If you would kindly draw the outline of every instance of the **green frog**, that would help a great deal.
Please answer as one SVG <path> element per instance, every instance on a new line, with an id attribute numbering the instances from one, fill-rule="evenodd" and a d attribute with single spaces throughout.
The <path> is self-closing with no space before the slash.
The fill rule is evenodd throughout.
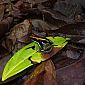
<path id="1" fill-rule="evenodd" d="M 32 41 L 37 41 L 40 47 L 40 52 L 47 53 L 51 52 L 52 48 L 52 43 L 49 39 L 45 38 L 32 37 L 31 36 Z"/>

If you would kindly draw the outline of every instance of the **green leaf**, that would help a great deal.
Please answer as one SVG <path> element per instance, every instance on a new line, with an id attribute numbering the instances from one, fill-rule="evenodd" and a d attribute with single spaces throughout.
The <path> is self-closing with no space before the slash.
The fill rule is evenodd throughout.
<path id="1" fill-rule="evenodd" d="M 54 44 L 51 44 L 55 47 L 64 47 L 68 42 L 66 41 L 71 39 L 69 38 L 65 38 L 58 36 L 54 37 L 45 37 L 48 39 Z"/>
<path id="2" fill-rule="evenodd" d="M 2 81 L 6 80 L 7 79 L 12 76 L 13 76 L 18 73 L 29 67 L 33 65 L 29 59 L 29 58 L 34 62 L 41 63 L 39 62 L 46 60 L 42 57 L 42 53 L 40 52 L 39 52 L 41 48 L 40 44 L 36 41 L 33 42 L 24 47 L 14 54 L 12 58 L 8 61 L 4 69 L 2 76 Z M 66 41 L 71 39 L 69 38 L 65 38 L 57 36 L 55 37 L 45 37 L 48 39 L 54 44 L 51 44 L 55 47 L 62 47 L 63 48 L 68 42 Z"/>
<path id="3" fill-rule="evenodd" d="M 32 42 L 32 43 L 24 47 L 13 55 L 13 57 L 7 62 L 6 66 L 5 66 L 4 71 L 3 70 L 2 81 L 6 80 L 8 78 L 24 70 L 25 69 L 33 65 L 33 64 L 30 62 L 30 60 L 27 59 L 30 57 L 38 51 L 34 50 L 31 48 L 30 47 L 35 46 L 36 45 L 36 42 Z M 29 48 L 29 49 L 28 49 Z"/>
<path id="4" fill-rule="evenodd" d="M 42 57 L 42 53 L 39 52 L 35 53 L 33 56 L 32 54 L 31 60 L 34 62 L 41 63 L 39 62 L 46 60 Z"/>

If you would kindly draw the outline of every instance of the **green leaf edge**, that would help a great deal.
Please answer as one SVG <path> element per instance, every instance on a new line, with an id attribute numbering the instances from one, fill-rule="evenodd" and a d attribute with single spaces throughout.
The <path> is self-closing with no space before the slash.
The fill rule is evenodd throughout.
<path id="1" fill-rule="evenodd" d="M 5 73 L 4 72 L 7 72 L 5 71 L 5 68 L 3 74 L 2 74 L 2 81 L 6 80 L 8 78 L 11 77 L 11 76 L 8 75 L 13 71 L 13 69 L 15 69 L 17 66 L 20 65 L 22 62 L 24 62 L 24 60 L 25 60 L 34 54 L 33 54 L 37 52 L 35 51 L 31 54 L 22 60 L 22 61 L 20 62 L 15 66 L 7 74 Z M 10 62 L 11 59 L 8 61 L 5 67 L 6 68 L 7 65 Z M 19 73 L 21 70 L 17 72 L 16 74 Z M 25 67 L 23 70 L 26 69 Z M 12 76 L 15 75 L 14 73 Z M 31 67 L 31 64 L 30 64 Z M 13 58 L 13 57 L 12 57 Z M 28 66 L 29 67 L 29 66 Z M 5 74 L 6 74 L 6 75 Z"/>
<path id="2" fill-rule="evenodd" d="M 6 71 L 5 70 L 6 70 L 6 67 L 8 63 L 11 61 L 12 58 L 18 54 L 24 51 L 24 50 L 32 46 L 34 46 L 36 44 L 36 42 L 33 42 L 22 48 L 22 49 L 20 49 L 19 51 L 15 53 L 7 63 L 5 66 L 4 70 L 2 75 L 2 81 L 5 81 L 7 78 L 10 78 L 6 76 L 9 75 L 10 72 L 13 70 L 14 68 L 8 72 L 8 74 L 6 74 Z M 38 51 L 35 50 L 35 52 L 34 53 L 32 53 L 32 55 L 30 55 L 23 60 L 23 61 L 28 58 L 29 56 L 31 56 Z M 18 66 L 21 62 L 18 63 Z M 18 73 L 21 72 L 20 71 Z M 25 68 L 26 69 L 26 68 Z M 16 73 L 17 74 L 17 73 Z M 6 75 L 5 74 L 6 74 Z M 15 75 L 15 74 L 14 75 Z M 10 77 L 11 77 L 11 76 Z"/>
<path id="3" fill-rule="evenodd" d="M 66 41 L 71 39 L 69 38 L 65 38 L 60 36 L 52 37 L 50 36 L 45 38 L 49 39 L 53 44 L 51 44 L 55 47 L 61 48 L 65 47 L 65 44 L 66 46 L 68 42 Z M 64 39 L 64 41 L 61 45 L 57 44 L 55 44 L 54 40 L 55 42 L 55 37 L 57 39 L 62 38 L 60 39 Z M 57 45 L 57 46 L 56 47 L 56 45 Z"/>
<path id="4" fill-rule="evenodd" d="M 19 50 L 18 52 L 15 53 L 14 55 L 17 55 L 17 53 L 19 53 L 20 52 L 21 53 L 23 50 L 25 50 L 25 49 L 30 47 L 34 45 L 39 46 L 38 43 L 35 41 L 22 48 L 22 49 Z M 5 76 L 5 77 L 3 76 L 4 75 L 4 70 L 2 75 L 2 81 L 5 81 L 7 79 L 12 76 L 8 76 L 8 77 Z M 65 41 L 65 43 L 63 43 L 63 45 L 54 46 L 54 47 L 59 47 L 60 48 L 60 47 L 64 47 L 68 42 Z M 38 48 L 36 47 L 35 52 L 31 55 L 28 56 L 27 59 L 29 56 L 31 56 L 37 52 L 37 50 L 39 50 L 40 47 L 39 47 Z M 53 39 L 53 37 L 45 37 L 53 42 L 52 39 Z M 40 61 L 37 61 L 37 63 L 40 63 L 41 61 L 44 61 L 44 59 L 41 57 L 41 60 Z M 33 64 L 30 64 L 31 65 L 23 69 L 23 70 L 33 65 Z M 18 73 L 21 72 L 22 70 L 19 71 L 13 75 L 13 76 Z M 64 38 L 65 40 L 70 40 L 70 38 Z M 63 38 L 64 37 L 56 36 L 57 37 Z M 5 71 L 6 65 L 4 69 Z M 33 60 L 33 58 L 31 58 Z M 9 71 L 8 73 L 10 73 Z M 10 60 L 7 63 L 9 62 Z M 52 38 L 52 39 L 51 38 Z M 24 60 L 23 60 L 24 61 Z M 7 65 L 7 64 L 6 64 Z M 13 70 L 13 69 L 12 69 Z"/>

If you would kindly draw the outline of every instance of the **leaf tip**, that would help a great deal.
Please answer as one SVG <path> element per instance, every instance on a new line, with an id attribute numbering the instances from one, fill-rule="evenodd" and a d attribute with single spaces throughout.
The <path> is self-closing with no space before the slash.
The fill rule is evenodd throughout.
<path id="1" fill-rule="evenodd" d="M 2 81 L 5 81 L 6 79 L 3 75 L 2 77 Z"/>
<path id="2" fill-rule="evenodd" d="M 6 74 L 3 74 L 6 72 L 3 71 L 2 77 L 1 81 L 5 81 L 7 79 Z"/>

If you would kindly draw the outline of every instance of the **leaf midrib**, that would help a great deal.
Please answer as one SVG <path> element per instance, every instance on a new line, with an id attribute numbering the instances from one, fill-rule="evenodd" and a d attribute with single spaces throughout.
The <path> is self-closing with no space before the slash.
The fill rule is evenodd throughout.
<path id="1" fill-rule="evenodd" d="M 29 57 L 27 57 L 24 59 L 15 66 L 9 71 L 7 75 L 5 75 L 5 78 L 9 75 L 12 70 L 13 70 L 20 64 L 27 58 Z M 28 56 L 32 56 L 36 51 L 33 52 L 33 53 Z"/>

